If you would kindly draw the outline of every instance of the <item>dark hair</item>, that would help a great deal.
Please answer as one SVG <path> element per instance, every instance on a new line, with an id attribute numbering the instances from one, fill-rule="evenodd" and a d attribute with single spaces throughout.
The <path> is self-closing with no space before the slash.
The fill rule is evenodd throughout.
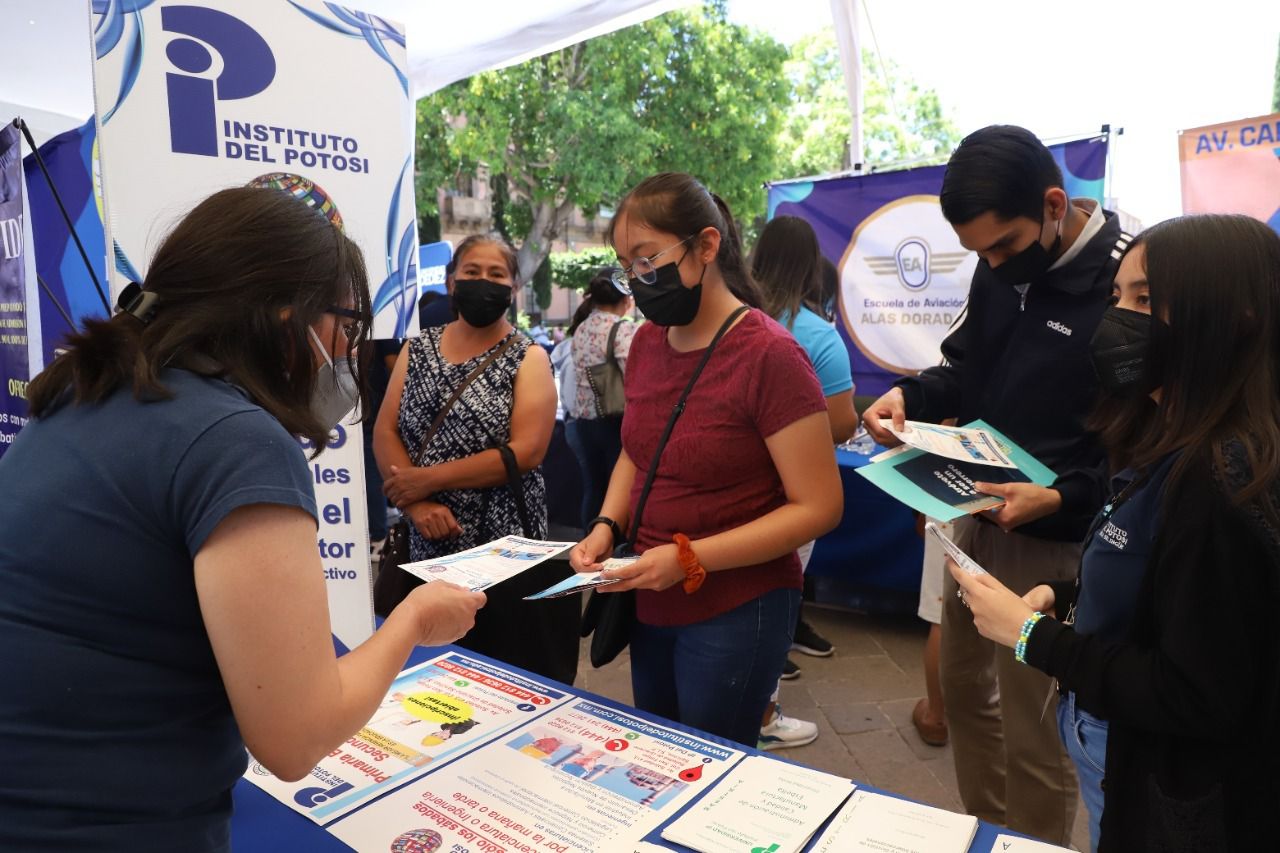
<path id="1" fill-rule="evenodd" d="M 714 228 L 722 235 L 716 262 L 729 290 L 740 300 L 750 306 L 760 308 L 762 303 L 759 291 L 744 264 L 740 236 L 727 204 L 695 178 L 685 173 L 660 173 L 647 178 L 627 193 L 619 204 L 607 231 L 609 243 L 616 246 L 614 230 L 619 218 L 625 212 L 655 229 L 681 237 L 692 237 L 708 227 Z"/>
<path id="2" fill-rule="evenodd" d="M 816 235 L 807 221 L 795 216 L 779 216 L 767 223 L 754 246 L 751 258 L 751 273 L 763 295 L 763 310 L 775 319 L 780 320 L 785 316 L 789 325 L 793 324 L 800 307 L 817 295 L 821 287 L 820 251 Z"/>
<path id="3" fill-rule="evenodd" d="M 616 267 L 604 267 L 597 271 L 587 286 L 584 299 L 576 309 L 567 332 L 568 336 L 572 336 L 580 324 L 599 306 L 615 306 L 629 298 L 613 284 L 611 276 Z"/>
<path id="4" fill-rule="evenodd" d="M 446 275 L 452 277 L 465 254 L 473 248 L 480 245 L 488 244 L 496 246 L 502 255 L 506 264 L 514 286 L 518 286 L 520 282 L 518 252 L 504 236 L 496 232 L 467 236 L 455 249 L 450 260 L 446 266 Z"/>
<path id="5" fill-rule="evenodd" d="M 965 137 L 952 155 L 947 165 L 940 195 L 942 212 L 950 224 L 962 225 L 989 211 L 1004 220 L 1024 217 L 1039 221 L 1042 217 L 1045 191 L 1053 187 L 1063 188 L 1062 173 L 1048 148 L 1027 129 L 1011 125 L 993 125 L 978 130 Z"/>
<path id="6" fill-rule="evenodd" d="M 1233 495 L 1241 504 L 1261 496 L 1280 478 L 1280 236 L 1255 219 L 1241 215 L 1198 215 L 1175 218 L 1153 226 L 1133 240 L 1126 252 L 1142 246 L 1153 315 L 1169 325 L 1154 324 L 1150 356 L 1162 388 L 1158 405 L 1148 398 L 1103 400 L 1091 421 L 1118 467 L 1145 468 L 1173 451 L 1182 452 L 1168 479 L 1171 484 L 1195 462 L 1209 460 L 1224 471 L 1223 444 L 1238 441 L 1248 465 L 1250 480 Z M 1276 520 L 1276 508 L 1263 499 L 1260 506 Z"/>
<path id="7" fill-rule="evenodd" d="M 422 293 L 417 304 L 420 311 L 440 299 L 446 298 L 445 294 L 432 290 L 427 290 Z"/>
<path id="8" fill-rule="evenodd" d="M 160 379 L 161 369 L 171 364 L 207 372 L 211 369 L 240 385 L 291 433 L 309 439 L 318 453 L 329 440 L 329 425 L 320 423 L 309 410 L 317 370 L 308 328 L 351 297 L 362 320 L 357 336 L 345 346 L 349 359 L 368 335 L 372 319 L 364 261 L 359 247 L 314 209 L 278 189 L 241 187 L 219 191 L 194 207 L 165 238 L 150 264 L 143 290 L 157 295 L 156 312 L 146 325 L 124 311 L 107 320 L 86 320 L 84 332 L 68 338 L 66 349 L 29 387 L 30 410 L 36 418 L 50 413 L 63 403 L 90 404 L 102 401 L 124 385 L 139 399 L 166 399 L 171 395 Z M 334 329 L 335 345 L 341 337 L 339 317 Z M 364 386 L 362 364 L 358 370 L 362 395 Z"/>
<path id="9" fill-rule="evenodd" d="M 806 297 L 806 304 L 813 310 L 829 322 L 833 322 L 836 317 L 836 306 L 839 294 L 839 272 L 834 263 L 824 256 L 820 260 L 820 275 L 818 291 L 810 297 Z"/>

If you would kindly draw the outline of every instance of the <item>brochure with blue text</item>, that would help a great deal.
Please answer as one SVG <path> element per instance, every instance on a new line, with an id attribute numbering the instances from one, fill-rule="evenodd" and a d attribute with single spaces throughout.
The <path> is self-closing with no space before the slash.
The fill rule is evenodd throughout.
<path id="1" fill-rule="evenodd" d="M 973 487 L 976 482 L 996 483 L 1027 482 L 1049 487 L 1056 479 L 1055 473 L 984 421 L 977 420 L 964 427 L 983 430 L 993 438 L 1001 451 L 1016 467 L 966 462 L 914 448 L 887 454 L 881 460 L 857 469 L 858 473 L 893 497 L 927 516 L 944 522 L 1004 505 L 1001 498 L 980 493 Z"/>

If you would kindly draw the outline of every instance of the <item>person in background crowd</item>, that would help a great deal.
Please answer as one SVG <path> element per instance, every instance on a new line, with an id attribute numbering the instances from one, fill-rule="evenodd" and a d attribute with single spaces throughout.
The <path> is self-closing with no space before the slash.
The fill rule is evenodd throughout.
<path id="1" fill-rule="evenodd" d="M 600 415 L 598 401 L 590 383 L 589 368 L 606 362 L 606 352 L 611 332 L 616 327 L 614 338 L 614 355 L 625 376 L 628 355 L 637 325 L 627 317 L 634 304 L 632 298 L 614 286 L 612 279 L 613 268 L 606 268 L 597 273 L 588 285 L 586 296 L 576 312 L 571 328 L 573 371 L 576 383 L 571 421 L 567 424 L 566 436 L 577 458 L 583 482 L 582 524 L 584 528 L 602 504 L 611 474 L 621 451 L 622 415 Z"/>
<path id="2" fill-rule="evenodd" d="M 375 429 L 375 451 L 388 498 L 410 518 L 410 557 L 415 561 L 452 554 L 513 534 L 541 540 L 548 536 L 545 488 L 540 467 L 553 433 L 557 395 L 546 352 L 515 330 L 506 317 L 518 282 L 515 251 L 502 237 L 470 236 L 456 248 L 447 282 L 457 319 L 446 326 L 428 328 L 406 346 L 397 361 Z M 491 590 L 489 605 L 462 642 L 463 646 L 565 682 L 574 680 L 577 662 L 577 620 L 552 602 L 523 603 L 518 586 L 510 581 Z M 457 388 L 491 356 L 495 356 L 451 407 L 425 449 L 424 465 L 415 466 L 428 430 Z M 513 488 L 500 448 L 509 446 L 518 469 L 517 488 Z"/>
<path id="3" fill-rule="evenodd" d="M 963 319 L 941 344 L 945 363 L 900 381 L 863 413 L 869 433 L 884 446 L 899 443 L 881 421 L 901 428 L 904 418 L 933 422 L 985 420 L 1059 475 L 1052 485 L 975 483 L 974 489 L 1003 498 L 1004 506 L 956 522 L 956 543 L 1009 587 L 1024 592 L 1040 580 L 1074 577 L 1084 534 L 1105 493 L 1105 458 L 1097 437 L 1083 425 L 1097 393 L 1097 380 L 1088 362 L 1088 343 L 1106 308 L 1120 252 L 1128 243 L 1116 217 L 1092 200 L 1068 198 L 1054 156 L 1031 132 L 1014 126 L 991 126 L 966 136 L 949 161 L 940 196 L 942 211 L 964 247 L 979 255 Z M 1052 682 L 978 634 L 949 577 L 945 580 L 941 652 L 941 678 L 960 794 L 966 810 L 979 818 L 1059 844 L 1068 843 L 1077 803 L 1076 779 L 1044 705 Z"/>
<path id="4" fill-rule="evenodd" d="M 536 312 L 530 315 L 529 322 L 529 327 L 525 332 L 530 339 L 539 346 L 549 353 L 554 345 L 551 336 L 543 325 L 543 319 L 540 313 Z"/>
<path id="5" fill-rule="evenodd" d="M 451 300 L 446 295 L 434 290 L 426 290 L 421 295 L 418 302 L 418 309 L 420 330 L 447 325 L 456 318 Z M 446 275 L 451 275 L 454 265 L 452 258 L 446 266 Z"/>
<path id="6" fill-rule="evenodd" d="M 608 235 L 622 266 L 616 281 L 630 289 L 647 320 L 635 333 L 628 359 L 623 447 L 598 517 L 585 539 L 570 552 L 577 571 L 597 571 L 630 527 L 637 499 L 674 405 L 716 333 L 733 321 L 708 360 L 664 449 L 639 525 L 636 563 L 606 573 L 620 582 L 602 588 L 604 595 L 636 589 L 637 623 L 631 637 L 632 684 L 637 707 L 754 747 L 763 714 L 782 670 L 799 607 L 802 577 L 795 549 L 838 523 L 843 499 L 822 392 L 806 355 L 789 333 L 760 310 L 743 308 L 760 302 L 743 260 L 737 231 L 727 205 L 688 174 L 664 173 L 644 180 L 623 198 Z"/>
<path id="7" fill-rule="evenodd" d="M 1271 623 L 1280 600 L 1280 275 L 1280 236 L 1247 216 L 1202 215 L 1168 220 L 1138 235 L 1121 262 L 1112 303 L 1091 341 L 1092 359 L 1107 397 L 1094 420 L 1114 461 L 1113 496 L 1093 523 L 1076 580 L 1035 586 L 1020 598 L 992 576 L 971 577 L 950 567 L 982 636 L 1014 649 L 1017 659 L 1056 679 L 1065 699 L 1059 705 L 1059 729 L 1080 775 L 1094 850 L 1235 851 L 1272 849 L 1275 833 L 1269 817 L 1280 794 L 1275 768 L 1280 757 L 1280 652 Z"/>
<path id="8" fill-rule="evenodd" d="M 848 353 L 835 328 L 815 311 L 822 303 L 824 262 L 813 228 L 803 219 L 792 216 L 779 216 L 770 221 L 761 232 L 751 257 L 751 274 L 763 292 L 763 310 L 790 331 L 806 353 L 815 370 L 825 398 L 832 443 L 837 445 L 848 440 L 858 428 L 858 416 L 853 404 L 854 389 Z M 766 713 L 759 740 L 761 748 L 773 749 L 804 745 L 815 740 L 819 732 L 815 723 L 783 716 L 775 692 L 774 701 Z M 791 649 L 823 658 L 834 653 L 834 647 L 797 613 Z M 798 549 L 802 571 L 807 567 L 815 543 L 809 541 Z M 798 677 L 801 669 L 788 657 L 782 678 Z"/>
<path id="9" fill-rule="evenodd" d="M 917 531 L 924 539 L 920 593 L 918 603 L 917 616 L 930 625 L 922 656 L 926 693 L 912 709 L 911 721 L 922 741 L 931 746 L 944 746 L 949 742 L 940 674 L 941 626 L 945 570 L 945 553 L 934 537 L 925 534 L 924 525 L 931 520 L 950 538 L 954 539 L 955 532 L 952 524 L 917 515 Z"/>
<path id="10" fill-rule="evenodd" d="M 371 319 L 364 261 L 357 246 L 339 229 L 337 210 L 317 186 L 301 198 L 265 186 L 224 189 L 196 205 L 160 244 L 142 285 L 122 295 L 123 311 L 108 320 L 90 320 L 28 389 L 32 418 L 0 461 L 8 499 L 0 503 L 0 681 L 0 849 L 229 851 L 232 789 L 247 768 L 246 747 L 263 766 L 286 781 L 298 780 L 370 719 L 414 645 L 446 643 L 465 633 L 485 596 L 442 583 L 414 592 L 362 646 L 335 658 L 320 556 L 311 468 L 299 440 L 319 452 L 339 420 L 358 402 L 361 379 L 356 357 Z"/>

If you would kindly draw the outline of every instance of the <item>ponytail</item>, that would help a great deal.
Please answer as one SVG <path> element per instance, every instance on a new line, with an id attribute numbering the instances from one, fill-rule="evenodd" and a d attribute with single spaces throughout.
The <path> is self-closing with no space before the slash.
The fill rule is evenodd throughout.
<path id="1" fill-rule="evenodd" d="M 746 267 L 743 256 L 741 239 L 732 214 L 727 204 L 718 194 L 709 193 L 715 203 L 721 219 L 721 225 L 717 229 L 722 234 L 717 260 L 722 276 L 732 294 L 745 304 L 754 308 L 760 308 L 764 302 L 759 289 Z"/>

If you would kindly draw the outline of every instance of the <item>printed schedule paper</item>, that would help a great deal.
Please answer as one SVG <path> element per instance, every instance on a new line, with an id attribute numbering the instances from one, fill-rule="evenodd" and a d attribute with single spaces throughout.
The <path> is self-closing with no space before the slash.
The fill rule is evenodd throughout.
<path id="1" fill-rule="evenodd" d="M 481 591 L 562 554 L 576 543 L 532 540 L 517 536 L 509 535 L 489 543 L 454 554 L 432 559 L 402 564 L 400 568 L 427 582 L 443 580 L 476 591 Z"/>
<path id="2" fill-rule="evenodd" d="M 449 653 L 400 673 L 369 723 L 326 757 L 302 780 L 290 783 L 276 778 L 260 764 L 252 761 L 244 777 L 295 811 L 322 825 L 345 815 L 365 801 L 429 771 L 430 767 L 515 727 L 572 698 L 558 690 L 458 653 Z"/>
<path id="3" fill-rule="evenodd" d="M 798 853 L 827 819 L 854 790 L 853 782 L 833 775 L 759 756 L 749 756 L 708 796 L 662 831 L 662 838 L 703 853 L 747 853 L 758 850 L 774 853 Z"/>
<path id="4" fill-rule="evenodd" d="M 967 853 L 979 826 L 977 818 L 863 790 L 853 794 L 812 848 L 812 853 L 855 853 L 859 851 L 874 851 L 878 853 Z"/>
<path id="5" fill-rule="evenodd" d="M 327 828 L 330 833 L 356 850 L 535 853 L 628 853 L 645 837 L 712 785 L 742 758 L 743 752 L 661 726 L 586 700 L 574 700 L 407 785 Z"/>

